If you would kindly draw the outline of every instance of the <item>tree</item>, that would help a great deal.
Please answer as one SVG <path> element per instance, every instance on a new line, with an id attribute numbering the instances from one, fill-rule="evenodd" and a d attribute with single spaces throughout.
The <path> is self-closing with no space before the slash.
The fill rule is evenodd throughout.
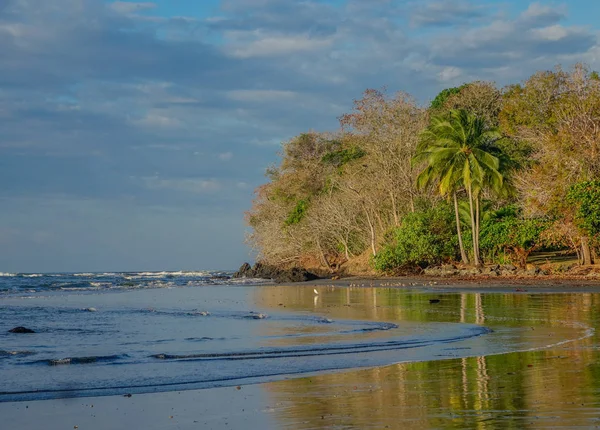
<path id="1" fill-rule="evenodd" d="M 508 206 L 494 212 L 483 224 L 481 233 L 482 237 L 481 246 L 492 258 L 496 258 L 500 252 L 507 254 L 521 267 L 525 267 L 527 259 L 532 252 L 545 244 L 543 233 L 552 225 L 548 220 L 541 218 L 523 218 L 518 207 L 512 206 Z"/>
<path id="2" fill-rule="evenodd" d="M 600 241 L 600 180 L 594 181 L 587 181 L 576 184 L 571 187 L 567 195 L 567 201 L 571 204 L 574 211 L 574 220 L 584 240 L 592 239 L 592 245 L 598 245 Z M 590 251 L 590 255 L 583 255 L 583 261 L 593 265 L 594 257 Z M 589 242 L 587 247 L 582 248 L 584 253 L 589 248 Z"/>
<path id="3" fill-rule="evenodd" d="M 562 221 L 564 231 L 573 231 L 571 208 L 565 205 L 567 193 L 573 184 L 600 178 L 600 82 L 595 74 L 582 64 L 578 64 L 569 73 L 559 68 L 554 71 L 539 72 L 522 84 L 509 87 L 504 93 L 504 103 L 500 116 L 501 126 L 504 132 L 514 138 L 528 143 L 531 148 L 529 167 L 515 175 L 515 183 L 527 216 L 548 215 Z M 580 233 L 578 240 L 583 264 L 590 264 L 589 236 Z"/>
<path id="4" fill-rule="evenodd" d="M 413 159 L 415 163 L 425 162 L 426 166 L 418 176 L 417 183 L 422 187 L 437 180 L 439 193 L 443 196 L 452 194 L 456 203 L 456 192 L 461 188 L 465 188 L 468 196 L 473 246 L 473 256 L 475 265 L 480 265 L 479 237 L 479 219 L 481 191 L 486 187 L 493 190 L 500 190 L 504 183 L 500 158 L 494 154 L 501 154 L 495 143 L 501 136 L 497 129 L 487 127 L 484 119 L 471 114 L 465 110 L 452 110 L 446 115 L 433 116 L 429 125 L 421 134 L 417 153 Z M 458 210 L 458 206 L 455 202 L 456 223 L 459 240 L 462 243 Z"/>

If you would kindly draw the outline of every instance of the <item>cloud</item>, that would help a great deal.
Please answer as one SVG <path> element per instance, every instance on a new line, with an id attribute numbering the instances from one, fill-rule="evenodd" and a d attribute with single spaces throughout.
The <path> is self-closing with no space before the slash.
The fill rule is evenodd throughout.
<path id="1" fill-rule="evenodd" d="M 96 237 L 88 239 L 109 254 L 111 246 L 101 238 L 110 227 L 101 216 L 112 213 L 135 217 L 156 206 L 177 212 L 176 220 L 187 219 L 179 227 L 158 214 L 148 228 L 172 228 L 181 240 L 187 240 L 183 230 L 197 224 L 180 213 L 199 213 L 216 220 L 224 213 L 240 214 L 250 206 L 253 188 L 264 181 L 264 168 L 277 160 L 278 143 L 307 130 L 336 130 L 338 117 L 352 108 L 352 102 L 365 89 L 387 85 L 390 91 L 406 90 L 424 103 L 445 87 L 473 79 L 497 80 L 500 85 L 525 78 L 532 72 L 561 62 L 565 66 L 583 60 L 600 67 L 597 28 L 565 20 L 570 8 L 543 3 L 518 3 L 519 12 L 512 16 L 494 2 L 483 6 L 471 1 L 415 1 L 406 6 L 390 0 L 222 0 L 214 11 L 198 1 L 195 16 L 173 15 L 165 2 L 106 2 L 98 0 L 56 0 L 50 1 L 0 0 L 0 155 L 2 159 L 0 198 L 4 207 L 21 207 L 3 215 L 2 223 L 26 231 L 51 231 L 50 227 L 79 234 L 63 219 L 70 209 L 99 229 Z M 46 204 L 53 207 L 47 222 L 33 216 L 19 219 L 19 212 L 42 211 Z M 83 263 L 86 253 L 60 254 Z M 208 230 L 198 233 L 216 243 L 217 233 Z M 115 221 L 125 233 L 135 221 Z M 0 263 L 16 259 L 0 249 Z M 13 255 L 28 256 L 24 246 Z M 188 258 L 175 252 L 172 260 Z M 10 248 L 19 245 L 13 234 Z M 104 205 L 112 211 L 97 210 Z M 62 201 L 69 209 L 59 209 Z"/>
<path id="2" fill-rule="evenodd" d="M 520 15 L 519 21 L 530 26 L 548 26 L 559 22 L 567 17 L 567 11 L 565 6 L 559 6 L 555 7 L 536 2 L 530 4 L 526 10 Z"/>
<path id="3" fill-rule="evenodd" d="M 292 91 L 270 90 L 234 90 L 228 92 L 228 97 L 234 100 L 247 102 L 248 101 L 256 102 L 257 101 L 280 101 L 292 99 L 298 95 Z"/>
<path id="4" fill-rule="evenodd" d="M 413 9 L 410 19 L 411 25 L 415 27 L 446 27 L 459 25 L 467 23 L 475 19 L 485 16 L 486 10 L 480 6 L 467 1 L 441 0 L 443 1 L 423 2 Z"/>
<path id="5" fill-rule="evenodd" d="M 234 32 L 236 33 L 229 33 L 228 38 L 233 41 L 230 46 L 230 53 L 235 57 L 241 58 L 262 57 L 289 55 L 305 51 L 316 51 L 328 47 L 333 43 L 333 39 L 323 38 L 314 38 L 307 34 L 290 36 L 273 34 L 263 35 L 259 33 Z"/>
<path id="6" fill-rule="evenodd" d="M 158 190 L 172 190 L 193 193 L 203 193 L 212 192 L 220 190 L 222 186 L 220 182 L 214 179 L 190 178 L 173 178 L 165 179 L 157 177 L 147 177 L 142 179 L 145 184 L 149 189 Z"/>
<path id="7" fill-rule="evenodd" d="M 234 154 L 230 151 L 226 152 L 218 154 L 218 158 L 222 161 L 228 161 L 232 159 L 233 155 Z"/>
<path id="8" fill-rule="evenodd" d="M 119 13 L 127 14 L 131 14 L 133 12 L 139 12 L 145 10 L 153 9 L 157 7 L 156 3 L 150 2 L 134 2 L 116 1 L 109 4 L 110 8 Z"/>
<path id="9" fill-rule="evenodd" d="M 598 42 L 595 34 L 587 29 L 575 26 L 565 26 L 556 22 L 565 16 L 562 8 L 555 9 L 534 3 L 515 19 L 496 19 L 489 23 L 451 34 L 438 35 L 432 45 L 430 60 L 433 64 L 444 68 L 453 67 L 465 70 L 465 77 L 473 77 L 485 70 L 489 73 L 503 73 L 496 76 L 505 82 L 517 76 L 524 78 L 524 69 L 534 73 L 536 67 L 550 67 L 565 60 L 569 62 L 573 58 L 579 55 L 579 61 L 585 60 L 587 53 L 592 51 Z M 507 74 L 507 67 L 513 70 Z"/>

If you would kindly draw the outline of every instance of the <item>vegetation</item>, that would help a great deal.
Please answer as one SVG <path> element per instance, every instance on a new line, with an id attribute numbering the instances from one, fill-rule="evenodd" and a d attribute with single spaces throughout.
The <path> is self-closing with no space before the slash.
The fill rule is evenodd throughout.
<path id="1" fill-rule="evenodd" d="M 330 133 L 306 132 L 282 144 L 281 163 L 268 169 L 269 182 L 256 190 L 256 198 L 246 218 L 253 230 L 248 239 L 264 262 L 278 266 L 302 266 L 333 271 L 350 266 L 352 271 L 373 269 L 391 274 L 452 261 L 475 265 L 510 262 L 524 267 L 531 252 L 547 247 L 578 252 L 581 264 L 591 264 L 600 247 L 600 81 L 596 73 L 579 64 L 569 71 L 557 70 L 537 73 L 522 83 L 500 89 L 490 82 L 473 82 L 442 91 L 427 108 L 420 106 L 406 93 L 391 95 L 375 90 L 367 90 L 351 112 L 340 117 L 340 130 Z"/>

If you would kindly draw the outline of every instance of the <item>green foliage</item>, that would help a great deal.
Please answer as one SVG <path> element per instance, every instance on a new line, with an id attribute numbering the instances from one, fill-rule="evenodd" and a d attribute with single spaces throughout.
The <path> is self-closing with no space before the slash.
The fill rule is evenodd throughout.
<path id="1" fill-rule="evenodd" d="M 441 204 L 426 211 L 411 213 L 404 217 L 401 226 L 395 229 L 387 235 L 386 242 L 379 253 L 374 257 L 373 262 L 375 269 L 381 272 L 390 273 L 396 272 L 410 266 L 417 265 L 423 267 L 455 258 L 457 238 L 453 230 L 453 214 L 452 209 L 446 202 Z"/>
<path id="2" fill-rule="evenodd" d="M 592 71 L 590 74 L 590 78 L 591 80 L 600 81 L 600 74 L 596 71 Z"/>
<path id="3" fill-rule="evenodd" d="M 484 221 L 482 225 L 480 243 L 481 249 L 490 260 L 496 262 L 505 262 L 506 256 L 519 265 L 524 266 L 527 258 L 532 251 L 543 245 L 543 232 L 551 226 L 548 220 L 540 218 L 523 218 L 518 208 L 514 206 L 509 206 L 498 209 L 490 219 Z"/>
<path id="4" fill-rule="evenodd" d="M 299 200 L 291 212 L 288 216 L 285 221 L 285 225 L 288 226 L 292 225 L 297 224 L 304 218 L 307 212 L 309 203 L 307 199 Z"/>
<path id="5" fill-rule="evenodd" d="M 576 184 L 571 187 L 567 195 L 567 201 L 575 207 L 576 211 L 575 216 L 577 225 L 585 234 L 598 239 L 600 238 L 600 180 L 594 181 L 587 181 Z"/>
<path id="6" fill-rule="evenodd" d="M 333 165 L 337 167 L 341 167 L 351 161 L 362 158 L 366 155 L 366 152 L 359 147 L 353 146 L 353 147 L 346 149 L 339 150 L 326 153 L 321 159 L 322 163 Z"/>
<path id="7" fill-rule="evenodd" d="M 500 158 L 494 155 L 500 152 L 495 143 L 501 136 L 498 130 L 488 128 L 482 118 L 475 116 L 464 110 L 452 110 L 449 115 L 439 115 L 432 118 L 430 124 L 422 133 L 413 162 L 417 164 L 425 162 L 427 165 L 417 178 L 417 184 L 422 188 L 437 180 L 440 195 L 446 195 L 462 187 L 471 187 L 476 192 L 486 186 L 496 189 L 502 188 L 503 178 L 501 171 L 502 164 Z"/>
<path id="8" fill-rule="evenodd" d="M 430 105 L 430 109 L 437 110 L 442 109 L 448 99 L 453 95 L 460 93 L 462 89 L 466 87 L 469 84 L 464 84 L 459 87 L 448 88 L 441 91 L 432 101 Z"/>

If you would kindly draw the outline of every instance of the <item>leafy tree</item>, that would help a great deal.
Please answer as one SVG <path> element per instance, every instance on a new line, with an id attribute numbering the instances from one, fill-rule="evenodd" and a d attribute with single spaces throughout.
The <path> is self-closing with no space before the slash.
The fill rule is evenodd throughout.
<path id="1" fill-rule="evenodd" d="M 552 225 L 548 220 L 541 218 L 523 218 L 520 210 L 515 206 L 508 206 L 497 211 L 487 220 L 483 222 L 481 233 L 481 247 L 483 252 L 487 253 L 488 257 L 493 260 L 497 258 L 500 253 L 508 254 L 515 263 L 524 268 L 529 255 L 535 250 L 544 245 L 544 240 L 543 233 Z"/>
<path id="2" fill-rule="evenodd" d="M 461 188 L 466 189 L 469 203 L 474 263 L 480 266 L 479 239 L 480 215 L 480 201 L 481 191 L 486 188 L 498 191 L 502 189 L 504 181 L 500 157 L 493 154 L 502 155 L 495 143 L 501 136 L 497 129 L 488 128 L 484 120 L 471 114 L 464 110 L 451 110 L 448 115 L 440 115 L 432 117 L 430 125 L 423 131 L 413 162 L 418 163 L 426 162 L 426 166 L 418 176 L 417 183 L 421 188 L 437 180 L 439 194 L 445 196 L 452 193 L 455 204 L 456 223 L 459 243 L 462 242 L 456 193 Z M 461 254 L 464 261 L 464 252 L 461 248 Z"/>
<path id="3" fill-rule="evenodd" d="M 583 182 L 573 185 L 570 189 L 567 195 L 567 201 L 573 205 L 575 222 L 576 226 L 581 230 L 582 236 L 591 238 L 594 245 L 598 246 L 600 242 L 600 180 Z M 593 263 L 593 259 L 591 255 L 586 258 L 590 263 Z"/>
<path id="4" fill-rule="evenodd" d="M 561 220 L 556 226 L 562 230 L 562 235 L 568 238 L 567 242 L 578 241 L 583 264 L 591 264 L 588 236 L 580 234 L 574 238 L 572 232 L 583 232 L 574 226 L 571 208 L 565 204 L 570 187 L 579 182 L 592 181 L 600 178 L 600 82 L 595 74 L 582 64 L 578 64 L 570 71 L 564 71 L 559 66 L 556 70 L 536 73 L 522 84 L 509 87 L 504 93 L 504 103 L 500 116 L 502 130 L 513 138 L 528 143 L 531 148 L 529 165 L 514 177 L 521 201 L 528 216 L 545 215 Z"/>
<path id="5" fill-rule="evenodd" d="M 465 83 L 463 86 L 457 87 L 448 88 L 441 91 L 432 101 L 430 105 L 430 110 L 438 110 L 443 109 L 448 99 L 452 96 L 460 93 L 462 89 L 467 85 Z"/>

